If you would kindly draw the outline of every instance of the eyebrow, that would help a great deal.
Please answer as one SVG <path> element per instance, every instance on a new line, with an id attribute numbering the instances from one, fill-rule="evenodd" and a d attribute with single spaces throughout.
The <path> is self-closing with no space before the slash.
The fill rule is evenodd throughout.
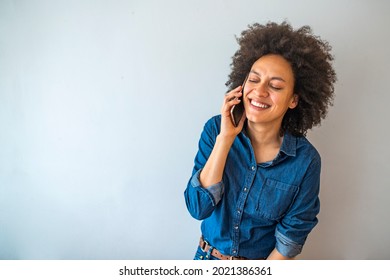
<path id="1" fill-rule="evenodd" d="M 287 82 L 281 77 L 275 76 L 277 77 L 271 77 L 271 80 L 279 80 L 285 82 Z M 253 73 L 261 77 L 260 73 L 256 72 L 255 70 L 251 70 L 250 73 Z"/>

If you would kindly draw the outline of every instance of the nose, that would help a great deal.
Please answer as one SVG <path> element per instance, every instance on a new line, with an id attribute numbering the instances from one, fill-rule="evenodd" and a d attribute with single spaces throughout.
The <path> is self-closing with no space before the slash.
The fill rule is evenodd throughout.
<path id="1" fill-rule="evenodd" d="M 267 86 L 265 82 L 263 82 L 259 83 L 259 84 L 255 86 L 253 90 L 256 95 L 256 96 L 261 97 L 268 97 L 269 94 L 267 90 Z"/>

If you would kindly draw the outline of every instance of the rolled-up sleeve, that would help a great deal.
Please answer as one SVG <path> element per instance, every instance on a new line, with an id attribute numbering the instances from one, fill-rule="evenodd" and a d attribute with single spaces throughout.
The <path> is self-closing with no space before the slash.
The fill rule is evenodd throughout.
<path id="1" fill-rule="evenodd" d="M 295 257 L 296 256 L 301 253 L 303 245 L 295 242 L 282 234 L 281 234 L 277 229 L 275 233 L 276 241 L 276 245 L 275 247 L 279 253 L 286 257 L 291 258 Z"/>
<path id="2" fill-rule="evenodd" d="M 202 187 L 199 178 L 202 168 L 192 176 L 186 189 L 185 194 L 186 206 L 192 217 L 196 219 L 201 220 L 206 218 L 210 216 L 218 202 L 220 201 L 224 191 L 224 186 L 222 182 L 213 185 L 207 188 Z"/>

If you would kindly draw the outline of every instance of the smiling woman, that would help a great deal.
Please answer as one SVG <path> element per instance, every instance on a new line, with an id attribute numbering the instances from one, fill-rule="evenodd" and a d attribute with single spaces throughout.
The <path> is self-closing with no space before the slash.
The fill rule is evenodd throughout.
<path id="1" fill-rule="evenodd" d="M 282 131 L 288 130 L 293 134 L 297 136 L 305 135 L 307 131 L 313 127 L 321 124 L 321 120 L 325 118 L 329 107 L 332 103 L 333 99 L 334 85 L 336 81 L 336 75 L 332 65 L 333 57 L 331 53 L 331 47 L 327 42 L 312 34 L 310 26 L 304 26 L 297 30 L 293 30 L 291 26 L 285 22 L 279 25 L 275 23 L 269 23 L 265 26 L 258 24 L 251 25 L 248 29 L 243 31 L 238 41 L 240 47 L 234 55 L 232 63 L 232 71 L 226 84 L 231 91 L 240 85 L 257 60 L 263 56 L 269 54 L 277 54 L 284 58 L 290 66 L 293 73 L 294 85 L 293 91 L 299 98 L 299 106 L 294 110 L 288 110 L 282 124 Z"/>
<path id="2" fill-rule="evenodd" d="M 195 165 L 185 192 L 186 205 L 191 215 L 196 219 L 203 220 L 201 228 L 203 234 L 194 259 L 291 259 L 300 254 L 307 237 L 318 221 L 321 159 L 319 153 L 304 136 L 309 128 L 320 123 L 333 99 L 333 84 L 337 78 L 330 63 L 333 59 L 329 52 L 330 48 L 327 43 L 312 35 L 309 26 L 295 31 L 288 23 L 281 24 L 270 23 L 265 26 L 258 24 L 249 27 L 238 40 L 240 48 L 233 57 L 232 72 L 227 83 L 232 89 L 225 96 L 220 115 L 211 118 L 206 124 L 199 143 L 199 150 L 195 158 Z M 231 110 L 239 104 L 243 105 L 245 112 L 237 124 L 231 121 Z"/>

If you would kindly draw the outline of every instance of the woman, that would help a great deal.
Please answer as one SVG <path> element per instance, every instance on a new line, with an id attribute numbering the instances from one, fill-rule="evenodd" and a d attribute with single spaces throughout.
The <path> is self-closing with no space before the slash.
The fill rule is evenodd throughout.
<path id="1" fill-rule="evenodd" d="M 305 137 L 307 130 L 319 124 L 326 115 L 328 106 L 332 104 L 336 76 L 331 64 L 333 58 L 330 52 L 331 48 L 328 44 L 312 34 L 311 29 L 306 26 L 295 31 L 287 22 L 281 24 L 269 23 L 265 25 L 255 24 L 243 31 L 238 41 L 240 47 L 233 57 L 232 71 L 226 84 L 230 89 L 224 99 L 220 115 L 211 118 L 205 125 L 199 144 L 192 175 L 185 191 L 185 197 L 187 208 L 193 217 L 203 221 L 201 227 L 202 234 L 195 259 L 292 259 L 300 253 L 307 237 L 318 221 L 320 173 L 321 165 L 320 155 Z M 231 110 L 242 101 L 245 109 L 244 113 L 236 126 L 232 123 Z"/>

